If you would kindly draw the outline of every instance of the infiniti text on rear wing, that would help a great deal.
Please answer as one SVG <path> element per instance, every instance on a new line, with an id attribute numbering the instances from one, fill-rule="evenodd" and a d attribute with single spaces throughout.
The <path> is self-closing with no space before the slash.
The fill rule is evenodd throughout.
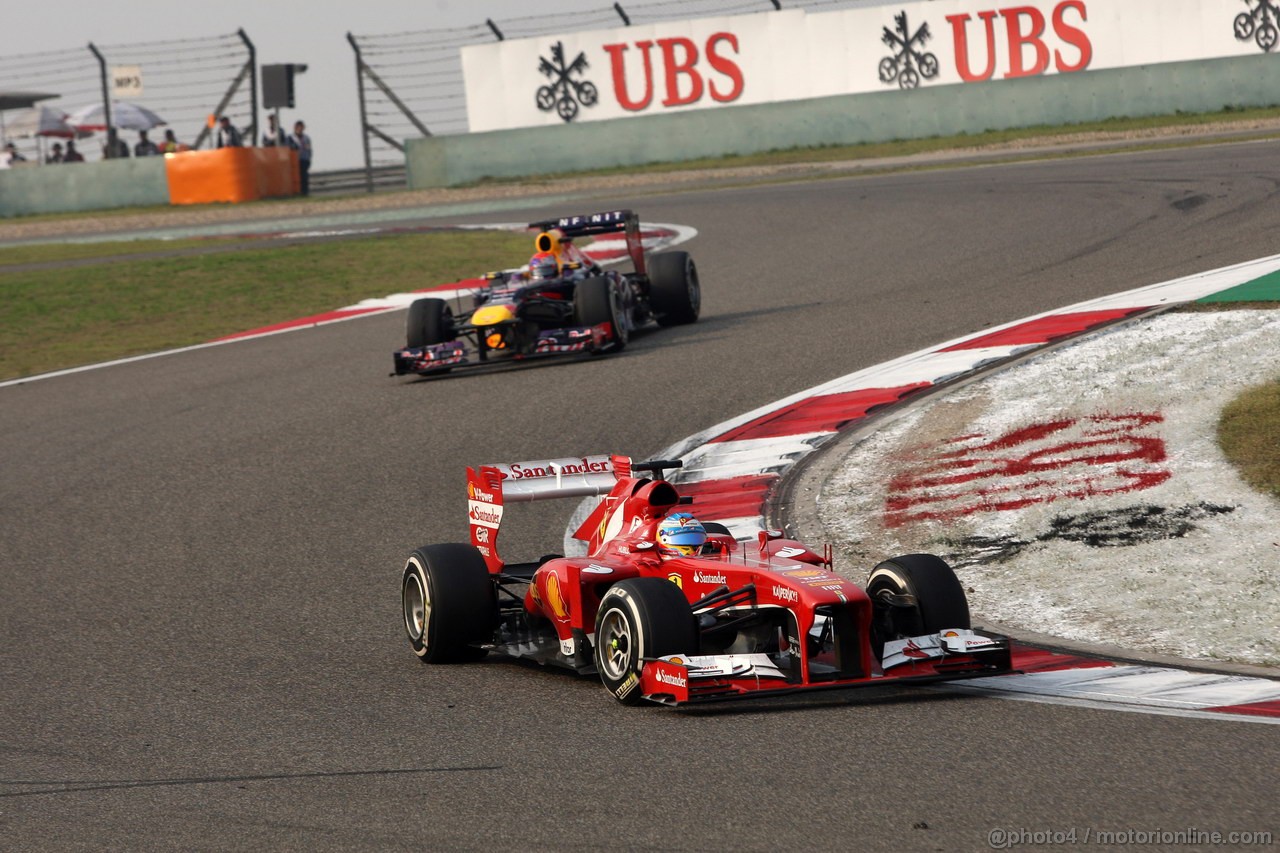
<path id="1" fill-rule="evenodd" d="M 624 209 L 581 215 L 570 216 L 530 223 L 528 227 L 542 231 L 555 230 L 568 239 L 584 236 L 624 232 L 628 253 L 638 274 L 647 275 L 646 260 L 640 233 L 639 217 L 633 211 Z"/>

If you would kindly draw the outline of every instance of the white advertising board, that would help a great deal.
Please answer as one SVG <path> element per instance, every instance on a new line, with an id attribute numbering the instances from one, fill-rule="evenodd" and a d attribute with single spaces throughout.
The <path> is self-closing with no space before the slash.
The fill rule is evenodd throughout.
<path id="1" fill-rule="evenodd" d="M 1231 0 L 1025 0 L 1015 5 L 957 0 L 929 1 L 816 13 L 794 10 L 708 18 L 546 36 L 464 47 L 461 52 L 470 131 L 476 132 L 830 96 L 1013 79 L 1045 75 L 1269 53 L 1276 45 L 1280 14 L 1270 2 Z"/>

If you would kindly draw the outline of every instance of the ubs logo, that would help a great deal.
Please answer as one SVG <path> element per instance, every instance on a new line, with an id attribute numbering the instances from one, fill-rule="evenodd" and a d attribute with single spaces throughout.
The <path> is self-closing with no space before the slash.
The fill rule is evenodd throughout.
<path id="1" fill-rule="evenodd" d="M 555 111 L 564 122 L 571 122 L 579 114 L 579 105 L 592 108 L 598 101 L 599 97 L 597 87 L 590 81 L 573 79 L 574 74 L 581 76 L 589 66 L 585 54 L 581 51 L 572 62 L 566 63 L 563 42 L 557 42 L 551 49 L 551 60 L 540 56 L 539 69 L 551 82 L 538 88 L 536 102 L 539 109 L 545 112 Z"/>
<path id="2" fill-rule="evenodd" d="M 1236 39 L 1240 41 L 1248 41 L 1251 37 L 1263 52 L 1270 52 L 1276 45 L 1279 32 L 1277 27 L 1280 22 L 1280 7 L 1272 0 L 1257 0 L 1257 5 L 1237 15 L 1234 20 L 1233 28 Z"/>

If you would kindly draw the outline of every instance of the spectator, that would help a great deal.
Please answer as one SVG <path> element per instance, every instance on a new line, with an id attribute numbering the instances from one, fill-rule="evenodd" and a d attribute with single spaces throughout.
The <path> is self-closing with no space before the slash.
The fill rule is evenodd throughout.
<path id="1" fill-rule="evenodd" d="M 168 129 L 164 131 L 164 139 L 159 145 L 158 149 L 161 154 L 177 153 L 177 152 L 190 150 L 188 146 L 177 141 L 173 130 Z"/>
<path id="2" fill-rule="evenodd" d="M 243 144 L 242 136 L 239 130 L 233 125 L 228 117 L 224 115 L 219 120 L 219 128 L 217 136 L 216 144 L 218 148 L 229 147 L 241 147 Z"/>
<path id="3" fill-rule="evenodd" d="M 301 121 L 297 121 L 294 126 L 294 133 L 288 138 L 288 145 L 298 152 L 301 195 L 309 195 L 309 173 L 312 157 L 312 143 L 310 138 L 305 132 L 305 124 Z"/>
<path id="4" fill-rule="evenodd" d="M 8 168 L 18 163 L 27 161 L 25 157 L 17 151 L 16 146 L 13 142 L 8 142 L 5 147 L 2 159 L 4 168 Z"/>
<path id="5" fill-rule="evenodd" d="M 64 163 L 64 157 L 61 143 L 55 142 L 52 146 L 51 153 L 46 156 L 45 162 L 48 164 Z"/>
<path id="6" fill-rule="evenodd" d="M 134 147 L 134 157 L 154 156 L 159 154 L 159 150 L 154 142 L 149 141 L 146 130 L 139 130 L 139 140 Z"/>
<path id="7" fill-rule="evenodd" d="M 84 162 L 83 156 L 76 150 L 74 141 L 68 139 L 66 151 L 61 162 L 67 163 L 78 162 Z"/>
<path id="8" fill-rule="evenodd" d="M 262 143 L 263 147 L 269 147 L 284 146 L 289 144 L 287 136 L 282 129 L 278 127 L 276 115 L 273 113 L 267 116 L 268 126 L 262 137 Z"/>
<path id="9" fill-rule="evenodd" d="M 107 140 L 103 146 L 103 158 L 126 159 L 130 156 L 129 146 L 115 131 L 109 131 Z"/>

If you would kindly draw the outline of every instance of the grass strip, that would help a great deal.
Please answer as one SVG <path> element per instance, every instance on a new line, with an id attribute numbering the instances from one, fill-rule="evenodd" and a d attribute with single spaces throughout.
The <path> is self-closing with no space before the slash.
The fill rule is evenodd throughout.
<path id="1" fill-rule="evenodd" d="M 234 238 L 192 238 L 180 240 L 143 240 L 77 244 L 30 244 L 7 247 L 0 247 L 0 274 L 6 272 L 5 267 L 30 264 L 71 261 L 95 258 L 108 258 L 126 255 L 169 252 L 216 247 L 221 243 L 230 243 Z"/>
<path id="2" fill-rule="evenodd" d="M 1251 487 L 1280 499 L 1280 378 L 1267 383 L 1247 390 L 1225 407 L 1220 416 L 1217 433 L 1219 443 L 1225 455 Z"/>
<path id="3" fill-rule="evenodd" d="M 337 241 L 29 271 L 0 271 L 0 379 L 13 379 L 76 366 L 200 343 L 225 335 L 339 308 L 370 297 L 419 289 L 518 264 L 532 249 L 532 240 L 524 234 L 467 230 Z M 103 243 L 92 247 L 102 255 Z"/>

